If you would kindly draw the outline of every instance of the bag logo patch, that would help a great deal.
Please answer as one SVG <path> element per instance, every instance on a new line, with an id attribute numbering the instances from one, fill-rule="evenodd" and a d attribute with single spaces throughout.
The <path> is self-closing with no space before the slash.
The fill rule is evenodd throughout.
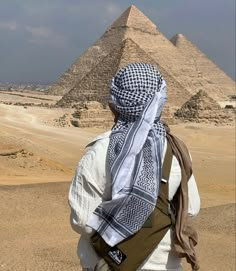
<path id="1" fill-rule="evenodd" d="M 118 265 L 119 265 L 126 259 L 126 255 L 121 252 L 117 247 L 112 247 L 114 248 L 111 248 L 108 252 L 109 257 Z"/>

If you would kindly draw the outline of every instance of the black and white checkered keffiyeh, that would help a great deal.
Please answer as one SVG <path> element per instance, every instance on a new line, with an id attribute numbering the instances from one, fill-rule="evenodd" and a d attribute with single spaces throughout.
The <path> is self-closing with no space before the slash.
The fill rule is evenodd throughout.
<path id="1" fill-rule="evenodd" d="M 109 144 L 107 157 L 110 168 L 112 183 L 112 200 L 104 202 L 98 206 L 88 221 L 88 225 L 96 230 L 109 245 L 113 246 L 135 233 L 140 229 L 155 207 L 158 195 L 161 176 L 161 166 L 162 156 L 166 134 L 163 125 L 159 122 L 161 113 L 166 97 L 166 85 L 161 75 L 152 65 L 141 63 L 132 63 L 123 68 L 113 77 L 110 90 L 112 106 L 119 114 L 119 119 L 112 131 Z"/>

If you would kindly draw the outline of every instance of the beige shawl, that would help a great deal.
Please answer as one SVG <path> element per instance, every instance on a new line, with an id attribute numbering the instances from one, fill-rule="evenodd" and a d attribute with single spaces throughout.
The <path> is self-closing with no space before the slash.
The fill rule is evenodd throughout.
<path id="1" fill-rule="evenodd" d="M 175 237 L 174 245 L 178 256 L 181 257 L 185 257 L 187 261 L 191 264 L 192 268 L 194 271 L 199 269 L 199 266 L 194 247 L 197 243 L 197 234 L 194 228 L 190 223 L 190 219 L 188 217 L 188 187 L 187 183 L 190 178 L 192 174 L 192 165 L 188 150 L 184 143 L 179 139 L 170 133 L 169 127 L 164 123 L 167 133 L 167 138 L 172 148 L 173 153 L 177 159 L 181 168 L 182 176 L 181 184 L 178 191 L 175 196 L 173 201 L 176 211 Z"/>

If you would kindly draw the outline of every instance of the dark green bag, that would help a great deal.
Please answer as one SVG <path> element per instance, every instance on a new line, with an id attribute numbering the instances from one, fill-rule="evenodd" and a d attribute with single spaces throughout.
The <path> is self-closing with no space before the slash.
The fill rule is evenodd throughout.
<path id="1" fill-rule="evenodd" d="M 174 222 L 174 218 L 170 209 L 170 203 L 168 199 L 168 182 L 173 154 L 170 146 L 168 142 L 167 149 L 162 169 L 162 179 L 166 180 L 166 182 L 161 181 L 158 199 L 155 209 L 151 215 L 140 230 L 135 234 L 120 243 L 114 247 L 110 247 L 100 236 L 97 232 L 91 238 L 93 246 L 98 255 L 104 259 L 112 271 L 135 271 L 157 246 Z"/>

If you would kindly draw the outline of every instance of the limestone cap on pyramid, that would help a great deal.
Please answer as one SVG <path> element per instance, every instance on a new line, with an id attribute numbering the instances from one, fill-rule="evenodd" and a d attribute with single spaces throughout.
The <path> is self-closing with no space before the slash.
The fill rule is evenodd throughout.
<path id="1" fill-rule="evenodd" d="M 186 41 L 187 40 L 185 36 L 181 33 L 177 33 L 179 34 L 175 34 L 171 39 L 171 41 L 177 48 L 179 44 L 180 43 L 183 41 Z"/>
<path id="2" fill-rule="evenodd" d="M 191 41 L 186 38 L 184 34 L 180 33 L 178 33 L 174 35 L 170 40 L 174 46 L 178 48 L 181 52 L 187 54 L 189 56 L 188 54 L 192 52 L 194 48 L 196 51 L 195 55 L 197 52 L 199 57 L 199 55 L 201 55 L 207 57 L 200 51 L 201 50 L 194 45 Z M 186 51 L 187 49 L 187 53 Z"/>

